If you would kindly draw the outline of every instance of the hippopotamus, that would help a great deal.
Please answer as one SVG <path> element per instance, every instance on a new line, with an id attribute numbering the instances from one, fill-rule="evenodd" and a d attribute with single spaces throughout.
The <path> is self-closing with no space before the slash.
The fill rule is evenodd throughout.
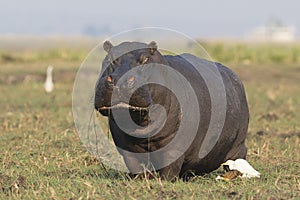
<path id="1" fill-rule="evenodd" d="M 188 174 L 201 175 L 214 171 L 223 163 L 228 160 L 234 160 L 240 158 L 245 159 L 247 150 L 245 143 L 249 120 L 249 113 L 247 101 L 243 84 L 237 75 L 224 65 L 188 54 L 172 55 L 163 55 L 158 48 L 157 44 L 153 41 L 148 44 L 140 42 L 124 42 L 114 46 L 110 41 L 104 41 L 103 48 L 107 53 L 102 63 L 102 70 L 95 86 L 94 108 L 104 116 L 108 117 L 109 126 L 113 140 L 127 167 L 131 174 L 142 174 L 146 171 L 158 173 L 162 179 L 172 180 L 176 178 L 184 177 Z M 210 70 L 210 65 L 215 66 L 224 89 L 223 97 L 218 101 L 225 105 L 224 118 L 220 133 L 210 138 L 215 141 L 210 149 L 203 156 L 199 155 L 212 119 L 212 109 L 216 112 L 222 112 L 212 100 L 211 93 L 205 79 L 199 72 Z M 150 77 L 157 76 L 160 81 L 172 81 L 173 77 L 168 73 L 152 73 L 146 70 L 153 65 L 164 66 L 180 74 L 192 89 L 197 101 L 188 102 L 193 109 L 188 114 L 184 114 L 178 98 L 171 90 L 160 83 L 148 82 L 139 85 L 137 84 Z M 172 142 L 178 133 L 184 116 L 187 121 L 194 122 L 188 127 L 195 128 L 195 134 L 191 138 L 188 130 L 180 130 L 183 135 L 179 140 L 189 145 L 185 148 L 174 145 L 170 147 L 163 153 L 151 154 L 165 147 Z M 126 120 L 131 120 L 137 127 L 130 129 L 122 128 L 115 118 L 124 122 L 126 127 Z M 201 70 L 197 70 L 185 57 L 194 58 L 195 62 Z M 163 115 L 157 114 L 159 110 L 164 110 Z M 201 116 L 198 121 L 191 116 Z M 150 135 L 147 131 L 148 125 L 152 131 Z M 151 110 L 151 105 L 160 105 Z M 213 125 L 219 126 L 219 122 L 215 121 Z M 150 154 L 147 159 L 141 155 Z M 214 84 L 214 76 L 209 80 Z M 141 70 L 133 70 L 142 66 Z M 187 95 L 184 99 L 190 99 Z"/>

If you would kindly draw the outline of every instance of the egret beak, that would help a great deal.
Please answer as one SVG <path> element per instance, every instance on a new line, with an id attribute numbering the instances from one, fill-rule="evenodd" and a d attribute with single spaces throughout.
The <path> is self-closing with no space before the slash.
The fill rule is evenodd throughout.
<path id="1" fill-rule="evenodd" d="M 227 160 L 226 162 L 221 164 L 221 166 L 228 165 L 228 164 Z"/>
<path id="2" fill-rule="evenodd" d="M 222 166 L 224 170 L 228 172 L 229 171 L 230 171 L 229 165 L 228 162 L 224 162 L 226 163 L 222 163 L 221 166 L 221 168 Z"/>

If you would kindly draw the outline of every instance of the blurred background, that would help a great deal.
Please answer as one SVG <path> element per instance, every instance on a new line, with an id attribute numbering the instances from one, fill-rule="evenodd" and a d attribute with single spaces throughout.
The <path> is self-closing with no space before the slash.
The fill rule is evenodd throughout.
<path id="1" fill-rule="evenodd" d="M 137 0 L 123 1 L 109 1 L 97 0 L 79 1 L 75 2 L 70 0 L 61 1 L 57 0 L 43 2 L 36 0 L 27 0 L 26 3 L 15 0 L 7 1 L 0 0 L 0 5 L 0 35 L 5 36 L 107 36 L 126 30 L 139 27 L 150 26 L 157 26 L 171 28 L 197 38 L 248 38 L 267 39 L 263 37 L 271 35 L 271 39 L 278 40 L 292 40 L 298 38 L 297 31 L 300 27 L 300 19 L 297 15 L 300 4 L 297 0 L 277 1 L 266 0 L 240 1 L 236 0 L 224 1 L 210 0 L 212 1 L 202 1 L 192 0 L 180 3 L 176 3 L 170 0 L 163 1 L 155 0 L 147 2 L 142 2 Z"/>

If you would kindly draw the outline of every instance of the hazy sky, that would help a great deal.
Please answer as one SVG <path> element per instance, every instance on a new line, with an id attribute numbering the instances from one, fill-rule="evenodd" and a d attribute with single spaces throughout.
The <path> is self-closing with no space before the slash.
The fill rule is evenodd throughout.
<path id="1" fill-rule="evenodd" d="M 88 0 L 84 1 L 66 0 L 5 0 L 0 0 L 0 35 L 14 34 L 27 35 L 75 35 L 87 33 L 103 33 L 112 34 L 132 28 L 146 26 L 159 26 L 166 27 L 180 31 L 193 36 L 201 36 L 210 37 L 225 36 L 230 37 L 243 36 L 257 26 L 265 24 L 269 18 L 278 18 L 283 24 L 296 26 L 298 36 L 300 31 L 300 1 L 294 0 L 232 0 L 209 0 L 205 1 L 197 0 L 186 1 L 164 0 L 121 0 L 117 1 L 113 0 L 106 1 L 100 0 Z"/>

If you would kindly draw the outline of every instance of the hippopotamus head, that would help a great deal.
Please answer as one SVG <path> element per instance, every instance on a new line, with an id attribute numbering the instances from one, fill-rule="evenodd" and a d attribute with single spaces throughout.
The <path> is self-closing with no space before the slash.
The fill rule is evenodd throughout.
<path id="1" fill-rule="evenodd" d="M 141 67 L 146 64 L 155 63 L 166 64 L 166 60 L 164 58 L 157 50 L 157 46 L 155 42 L 152 42 L 148 44 L 137 42 L 124 42 L 114 47 L 108 40 L 102 45 L 107 54 L 102 64 L 102 72 L 96 84 L 95 91 L 94 105 L 96 110 L 98 110 L 103 116 L 109 116 L 112 109 L 129 109 L 131 115 L 137 114 L 139 119 L 147 116 L 147 111 L 152 102 L 151 92 L 148 85 L 146 84 L 140 87 L 136 87 L 144 78 L 141 70 L 135 73 L 132 69 L 138 66 Z M 112 98 L 113 91 L 115 96 Z"/>

